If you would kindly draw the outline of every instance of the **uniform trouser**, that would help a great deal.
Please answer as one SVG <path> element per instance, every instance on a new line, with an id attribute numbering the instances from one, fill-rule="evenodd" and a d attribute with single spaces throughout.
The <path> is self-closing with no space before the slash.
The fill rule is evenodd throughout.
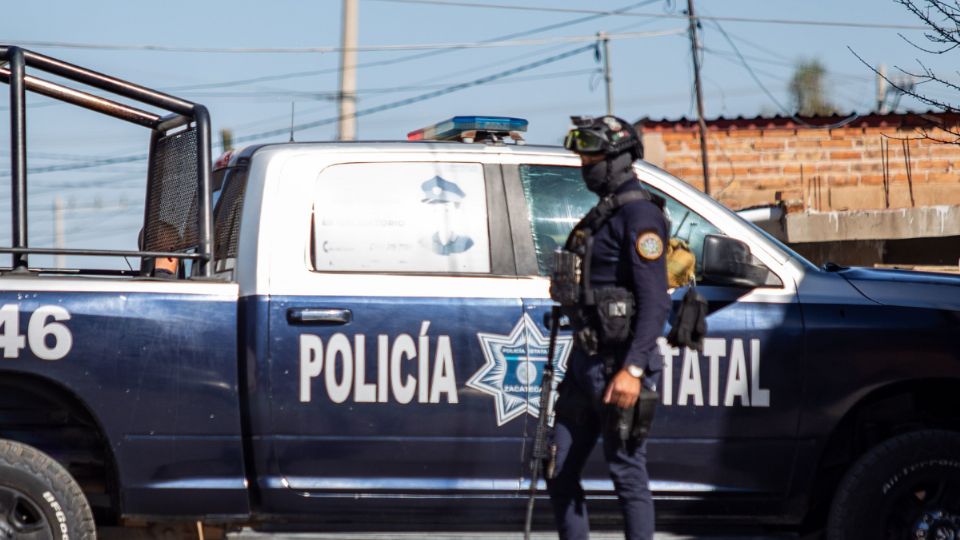
<path id="1" fill-rule="evenodd" d="M 626 540 L 651 540 L 654 533 L 654 510 L 646 467 L 646 443 L 630 449 L 624 448 L 617 438 L 603 433 L 604 415 L 603 394 L 606 388 L 603 360 L 598 357 L 589 357 L 575 349 L 573 353 L 556 409 L 557 413 L 552 443 L 557 444 L 556 473 L 547 483 L 560 540 L 586 540 L 589 536 L 589 525 L 584 493 L 580 480 L 583 468 L 598 438 L 603 434 L 603 451 L 624 517 Z M 645 384 L 656 383 L 660 374 L 656 373 Z"/>

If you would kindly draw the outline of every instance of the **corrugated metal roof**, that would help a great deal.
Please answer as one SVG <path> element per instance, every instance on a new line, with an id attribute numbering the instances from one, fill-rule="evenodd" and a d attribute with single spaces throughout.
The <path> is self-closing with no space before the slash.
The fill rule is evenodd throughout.
<path id="1" fill-rule="evenodd" d="M 898 113 L 894 112 L 883 114 L 873 113 L 855 114 L 840 114 L 809 116 L 787 116 L 778 114 L 770 116 L 745 116 L 727 117 L 721 116 L 705 120 L 708 126 L 722 129 L 797 128 L 814 127 L 818 128 L 839 127 L 885 127 L 889 126 L 932 127 L 943 124 L 960 124 L 960 114 L 933 110 Z M 697 126 L 697 119 L 684 117 L 674 119 L 665 118 L 659 119 L 644 117 L 635 122 L 635 125 L 644 129 L 688 129 Z"/>

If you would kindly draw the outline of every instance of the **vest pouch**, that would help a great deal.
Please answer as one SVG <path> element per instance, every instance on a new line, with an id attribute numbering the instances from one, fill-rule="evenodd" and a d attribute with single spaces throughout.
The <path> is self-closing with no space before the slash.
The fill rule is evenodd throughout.
<path id="1" fill-rule="evenodd" d="M 580 290 L 579 282 L 580 276 L 580 257 L 571 251 L 559 250 L 554 253 L 554 262 L 553 273 L 550 285 L 550 297 L 563 306 L 573 306 L 578 303 Z"/>
<path id="2" fill-rule="evenodd" d="M 620 287 L 604 287 L 593 289 L 597 319 L 600 334 L 599 339 L 601 346 L 619 345 L 627 341 L 631 335 L 633 317 L 635 312 L 634 295 L 627 289 Z"/>

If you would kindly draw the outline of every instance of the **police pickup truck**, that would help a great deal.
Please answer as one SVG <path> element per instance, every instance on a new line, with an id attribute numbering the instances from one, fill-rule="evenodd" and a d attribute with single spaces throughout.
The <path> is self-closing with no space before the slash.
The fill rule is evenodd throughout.
<path id="1" fill-rule="evenodd" d="M 96 527 L 129 527 L 123 538 L 188 522 L 179 532 L 203 536 L 213 526 L 315 529 L 520 529 L 529 478 L 525 463 L 540 410 L 539 381 L 548 355 L 548 275 L 552 251 L 595 200 L 581 183 L 577 157 L 561 149 L 502 143 L 519 137 L 525 121 L 461 117 L 409 136 L 420 141 L 377 143 L 288 143 L 251 146 L 224 157 L 211 172 L 209 117 L 202 106 L 19 48 L 0 46 L 0 77 L 10 85 L 12 209 L 10 260 L 0 282 L 0 538 L 94 538 Z M 960 279 L 932 274 L 816 266 L 682 181 L 645 162 L 635 164 L 643 184 L 666 200 L 673 236 L 687 241 L 696 257 L 697 289 L 709 300 L 709 334 L 700 353 L 659 344 L 665 363 L 662 400 L 647 454 L 660 525 L 736 524 L 825 531 L 828 538 L 955 538 L 960 528 Z M 27 245 L 25 94 L 29 90 L 143 126 L 151 133 L 142 242 L 138 252 L 34 247 Z M 616 499 L 598 452 L 586 468 L 584 485 L 596 520 L 616 523 Z M 30 265 L 32 254 L 140 257 L 140 269 L 42 268 Z M 569 333 L 561 332 L 555 362 L 561 377 L 571 348 Z M 179 260 L 171 279 L 158 278 L 156 260 Z M 69 80 L 98 88 L 98 95 L 75 89 Z M 540 526 L 549 527 L 547 504 L 540 504 Z M 24 72 L 56 74 L 60 84 Z"/>

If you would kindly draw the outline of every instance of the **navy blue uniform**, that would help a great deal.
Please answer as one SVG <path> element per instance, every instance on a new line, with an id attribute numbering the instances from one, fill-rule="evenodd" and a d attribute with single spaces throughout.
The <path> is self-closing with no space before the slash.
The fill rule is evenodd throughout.
<path id="1" fill-rule="evenodd" d="M 670 306 L 666 279 L 665 252 L 668 235 L 666 219 L 658 206 L 649 200 L 636 200 L 625 205 L 595 232 L 591 264 L 591 287 L 615 286 L 626 288 L 634 294 L 636 309 L 631 339 L 613 353 L 613 363 L 603 353 L 591 356 L 578 347 L 574 348 L 556 407 L 554 442 L 557 446 L 556 476 L 547 483 L 561 540 L 587 539 L 589 532 L 588 520 L 580 478 L 584 465 L 602 431 L 606 406 L 602 402 L 607 385 L 612 375 L 626 364 L 638 365 L 646 372 L 641 383 L 654 390 L 659 381 L 663 364 L 655 340 L 661 336 Z M 604 453 L 624 514 L 627 540 L 651 539 L 654 531 L 654 513 L 646 468 L 645 443 L 629 451 L 613 436 L 604 436 Z M 637 180 L 620 185 L 617 193 L 642 189 Z"/>

